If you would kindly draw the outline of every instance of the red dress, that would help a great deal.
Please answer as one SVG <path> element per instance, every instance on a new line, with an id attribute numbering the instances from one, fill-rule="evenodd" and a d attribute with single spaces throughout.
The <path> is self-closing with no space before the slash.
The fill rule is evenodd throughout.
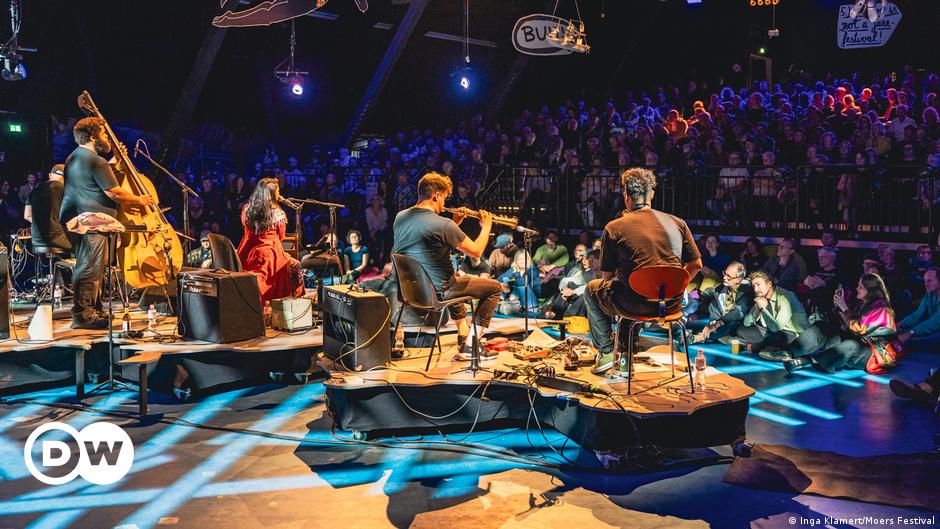
<path id="1" fill-rule="evenodd" d="M 238 248 L 237 253 L 244 270 L 257 274 L 262 303 L 279 298 L 303 295 L 303 287 L 299 277 L 300 266 L 298 261 L 285 253 L 281 242 L 286 234 L 287 217 L 283 210 L 276 206 L 274 213 L 275 225 L 261 233 L 254 232 L 247 223 L 244 208 L 241 215 L 244 233 Z"/>

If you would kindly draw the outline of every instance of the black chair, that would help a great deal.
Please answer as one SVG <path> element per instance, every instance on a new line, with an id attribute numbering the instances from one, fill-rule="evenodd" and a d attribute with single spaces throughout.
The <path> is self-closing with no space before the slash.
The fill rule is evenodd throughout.
<path id="1" fill-rule="evenodd" d="M 208 236 L 212 258 L 211 269 L 223 269 L 232 272 L 242 272 L 242 265 L 231 240 L 222 235 L 209 233 Z"/>
<path id="2" fill-rule="evenodd" d="M 444 319 L 445 310 L 452 306 L 463 303 L 468 303 L 473 310 L 472 296 L 464 296 L 447 300 L 442 302 L 428 274 L 417 260 L 403 254 L 393 253 L 391 257 L 398 281 L 398 298 L 401 303 L 395 325 L 393 335 L 397 334 L 402 314 L 406 306 L 418 311 L 422 311 L 426 313 L 439 312 L 438 319 L 435 328 L 435 338 L 430 351 L 425 371 L 429 371 L 434 350 L 434 343 L 436 343 L 440 354 L 442 354 L 439 331 Z"/>

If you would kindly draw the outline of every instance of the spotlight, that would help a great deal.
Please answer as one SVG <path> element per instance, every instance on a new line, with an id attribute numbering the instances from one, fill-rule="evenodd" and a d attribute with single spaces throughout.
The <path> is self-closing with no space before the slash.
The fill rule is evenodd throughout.
<path id="1" fill-rule="evenodd" d="M 302 79 L 296 76 L 291 82 L 291 93 L 295 96 L 303 96 L 304 90 Z"/>
<path id="2" fill-rule="evenodd" d="M 460 77 L 459 84 L 461 88 L 465 90 L 469 90 L 470 86 L 470 80 L 468 76 L 466 75 L 461 75 Z"/>

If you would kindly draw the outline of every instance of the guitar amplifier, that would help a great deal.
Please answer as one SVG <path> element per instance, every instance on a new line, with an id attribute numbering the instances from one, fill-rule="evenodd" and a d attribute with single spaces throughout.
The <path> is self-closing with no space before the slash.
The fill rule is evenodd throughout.
<path id="1" fill-rule="evenodd" d="M 179 306 L 178 331 L 180 336 L 217 343 L 228 343 L 265 336 L 264 318 L 256 275 L 249 272 L 231 272 L 220 270 L 200 270 L 182 273 L 178 277 L 178 302 Z"/>
<path id="2" fill-rule="evenodd" d="M 377 292 L 353 290 L 354 285 L 324 286 L 321 301 L 321 314 L 323 322 L 324 350 L 327 357 L 337 361 L 348 370 L 359 371 L 386 365 L 391 359 L 391 349 L 389 323 L 391 319 L 391 309 L 386 298 Z"/>

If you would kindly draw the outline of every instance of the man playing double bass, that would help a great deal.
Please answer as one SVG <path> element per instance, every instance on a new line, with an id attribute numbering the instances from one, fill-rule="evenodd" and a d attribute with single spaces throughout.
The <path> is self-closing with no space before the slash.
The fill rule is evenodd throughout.
<path id="1" fill-rule="evenodd" d="M 105 156 L 112 152 L 112 146 L 105 132 L 104 122 L 97 117 L 88 117 L 78 121 L 73 129 L 73 135 L 78 146 L 65 161 L 64 192 L 60 214 L 63 224 L 84 212 L 98 212 L 117 217 L 117 203 L 127 206 L 145 206 L 153 204 L 153 196 L 136 196 L 120 186 Z M 89 232 L 83 235 L 69 233 L 75 251 L 76 265 L 73 274 L 74 304 L 72 310 L 72 329 L 108 329 L 107 315 L 101 312 L 100 288 L 103 275 L 108 266 L 107 236 L 97 233 Z"/>

